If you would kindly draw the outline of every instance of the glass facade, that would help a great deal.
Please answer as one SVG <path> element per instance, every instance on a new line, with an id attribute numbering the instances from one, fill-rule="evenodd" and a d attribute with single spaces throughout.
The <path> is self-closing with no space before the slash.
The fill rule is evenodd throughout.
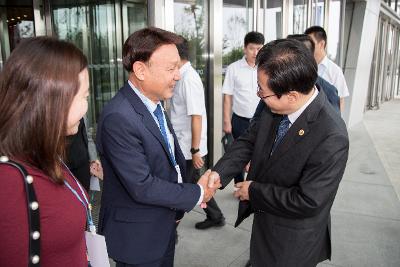
<path id="1" fill-rule="evenodd" d="M 146 1 L 123 1 L 122 5 L 117 1 L 107 0 L 92 2 L 94 1 L 82 1 L 59 0 L 52 1 L 50 6 L 51 12 L 53 34 L 59 38 L 70 41 L 83 50 L 89 61 L 90 87 L 91 92 L 90 97 L 90 108 L 88 112 L 88 121 L 91 128 L 95 125 L 103 107 L 114 95 L 118 89 L 122 86 L 127 77 L 122 65 L 121 53 L 124 40 L 128 37 L 130 33 L 147 25 L 147 6 Z M 120 20 L 122 12 L 124 15 L 124 20 Z"/>
<path id="2" fill-rule="evenodd" d="M 293 34 L 302 34 L 305 30 L 307 27 L 307 9 L 308 5 L 307 4 L 308 0 L 294 0 L 293 3 Z"/>
<path id="3" fill-rule="evenodd" d="M 208 7 L 207 5 L 208 1 L 202 0 L 193 1 L 187 0 L 180 0 L 178 1 L 174 1 L 174 31 L 188 40 L 189 44 L 189 58 L 192 65 L 199 74 L 203 81 L 203 85 L 207 84 L 209 47 L 208 38 L 209 34 L 208 29 Z"/>
<path id="4" fill-rule="evenodd" d="M 324 27 L 324 21 L 325 1 L 323 0 L 312 0 L 312 18 L 311 25 L 318 25 Z"/>
<path id="5" fill-rule="evenodd" d="M 253 1 L 251 0 L 231 1 L 233 0 L 223 0 L 223 14 L 222 18 L 223 32 L 223 37 L 222 41 L 223 47 L 222 54 L 223 74 L 225 74 L 226 69 L 228 65 L 239 59 L 243 57 L 244 35 L 245 37 L 246 33 L 253 30 Z"/>
<path id="6" fill-rule="evenodd" d="M 15 1 L 1 1 L 0 4 L 0 60 L 0 69 L 1 69 L 5 61 L 9 56 L 11 52 L 22 39 L 31 37 L 35 36 L 34 19 L 33 10 L 33 6 L 32 1 L 26 0 L 17 0 Z"/>
<path id="7" fill-rule="evenodd" d="M 277 0 L 266 0 L 266 4 L 264 10 L 264 34 L 266 42 L 268 42 L 283 37 L 283 17 L 282 13 L 283 9 L 283 1 Z"/>
<path id="8" fill-rule="evenodd" d="M 327 52 L 329 58 L 339 64 L 338 56 L 340 48 L 340 44 L 341 38 L 340 39 L 341 19 L 341 14 L 342 4 L 340 0 L 331 0 L 329 8 L 328 24 L 327 35 L 328 35 Z"/>

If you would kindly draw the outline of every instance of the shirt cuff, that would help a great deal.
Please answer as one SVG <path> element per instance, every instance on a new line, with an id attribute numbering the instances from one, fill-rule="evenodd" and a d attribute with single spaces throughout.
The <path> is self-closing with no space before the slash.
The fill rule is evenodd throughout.
<path id="1" fill-rule="evenodd" d="M 201 192 L 200 197 L 196 205 L 200 205 L 202 202 L 204 194 L 204 190 L 202 186 L 199 184 L 198 185 L 200 188 Z"/>

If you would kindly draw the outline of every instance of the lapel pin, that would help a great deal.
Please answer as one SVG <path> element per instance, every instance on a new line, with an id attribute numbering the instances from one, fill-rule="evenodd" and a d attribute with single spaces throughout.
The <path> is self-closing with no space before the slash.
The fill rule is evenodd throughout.
<path id="1" fill-rule="evenodd" d="M 303 136 L 305 132 L 304 131 L 303 129 L 300 129 L 298 133 L 300 135 L 298 136 Z"/>

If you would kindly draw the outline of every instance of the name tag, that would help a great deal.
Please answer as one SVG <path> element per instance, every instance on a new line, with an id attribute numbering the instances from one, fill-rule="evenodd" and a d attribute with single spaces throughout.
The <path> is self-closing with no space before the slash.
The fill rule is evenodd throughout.
<path id="1" fill-rule="evenodd" d="M 175 168 L 178 175 L 178 183 L 182 183 L 183 181 L 180 168 L 178 164 L 174 166 L 176 167 Z"/>
<path id="2" fill-rule="evenodd" d="M 110 267 L 106 245 L 104 236 L 91 233 L 91 232 L 86 231 L 85 234 L 86 243 L 88 254 L 90 264 L 94 267 Z"/>

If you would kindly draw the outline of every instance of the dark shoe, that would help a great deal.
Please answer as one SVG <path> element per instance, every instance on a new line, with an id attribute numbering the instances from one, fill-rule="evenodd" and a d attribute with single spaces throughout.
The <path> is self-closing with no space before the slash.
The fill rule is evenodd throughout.
<path id="1" fill-rule="evenodd" d="M 201 230 L 210 228 L 211 227 L 221 227 L 225 225 L 225 218 L 219 219 L 221 220 L 214 221 L 208 218 L 207 219 L 201 222 L 196 223 L 195 226 L 196 229 L 201 229 Z"/>
<path id="2" fill-rule="evenodd" d="M 250 260 L 251 259 L 249 259 L 246 264 L 245 267 L 251 267 L 252 266 Z"/>

